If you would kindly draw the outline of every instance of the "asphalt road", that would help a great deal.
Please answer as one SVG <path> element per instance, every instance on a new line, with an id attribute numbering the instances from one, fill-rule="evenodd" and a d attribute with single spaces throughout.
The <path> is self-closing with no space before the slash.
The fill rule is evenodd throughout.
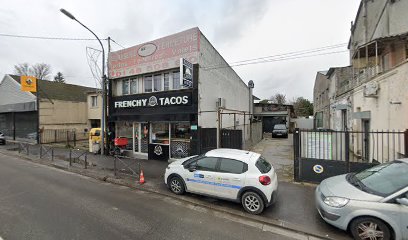
<path id="1" fill-rule="evenodd" d="M 0 239 L 8 240 L 16 239 L 158 239 L 291 239 L 258 227 L 254 226 L 242 219 L 235 219 L 225 216 L 221 213 L 192 205 L 168 197 L 109 184 L 85 177 L 4 155 L 0 153 Z"/>

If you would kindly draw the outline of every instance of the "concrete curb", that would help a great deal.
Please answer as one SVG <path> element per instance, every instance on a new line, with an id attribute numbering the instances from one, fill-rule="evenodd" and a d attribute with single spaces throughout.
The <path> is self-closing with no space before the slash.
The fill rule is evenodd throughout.
<path id="1" fill-rule="evenodd" d="M 129 188 L 156 194 L 178 200 L 200 207 L 204 208 L 227 215 L 229 220 L 236 221 L 244 224 L 262 229 L 264 231 L 268 231 L 292 238 L 302 240 L 330 239 L 334 239 L 327 236 L 323 236 L 315 233 L 304 230 L 298 230 L 304 228 L 301 226 L 274 219 L 266 219 L 256 215 L 251 215 L 231 209 L 232 210 L 227 210 L 221 207 L 204 204 L 203 202 L 185 197 L 157 190 L 150 187 L 143 187 L 147 185 L 135 185 L 118 178 L 112 177 L 108 175 L 103 176 L 96 174 L 92 174 L 91 171 L 84 169 L 78 169 L 59 165 L 55 163 L 49 163 L 43 162 L 38 158 L 31 158 L 17 153 L 15 154 L 10 151 L 4 151 L 0 150 L 0 152 L 6 155 L 17 157 L 31 162 L 43 165 L 92 178 L 98 180 L 110 183 L 117 185 L 129 187 Z"/>

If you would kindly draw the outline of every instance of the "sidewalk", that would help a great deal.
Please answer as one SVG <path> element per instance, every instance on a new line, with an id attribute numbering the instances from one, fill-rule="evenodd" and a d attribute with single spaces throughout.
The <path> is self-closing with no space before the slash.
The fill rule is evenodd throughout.
<path id="1" fill-rule="evenodd" d="M 95 155 L 91 154 L 87 155 L 87 159 L 90 164 L 85 170 L 83 163 L 74 163 L 70 167 L 68 161 L 69 149 L 63 148 L 54 148 L 54 162 L 48 157 L 39 160 L 39 147 L 34 145 L 30 150 L 30 156 L 23 153 L 18 153 L 14 146 L 14 151 L 6 150 L 12 148 L 12 145 L 0 146 L 0 152 L 17 156 L 32 161 L 88 176 L 105 181 L 117 184 L 125 185 L 130 187 L 158 193 L 169 197 L 176 198 L 198 205 L 242 217 L 262 223 L 265 223 L 325 238 L 334 239 L 351 239 L 346 233 L 327 224 L 321 219 L 314 207 L 314 186 L 285 182 L 279 182 L 279 192 L 276 204 L 266 209 L 265 212 L 257 216 L 249 214 L 243 211 L 241 205 L 221 200 L 189 194 L 181 196 L 175 195 L 168 190 L 163 181 L 164 171 L 168 164 L 167 162 L 152 160 L 128 159 L 123 159 L 123 163 L 118 163 L 118 168 L 126 168 L 125 164 L 130 164 L 137 172 L 139 162 L 143 170 L 146 183 L 141 186 L 138 182 L 138 176 L 129 177 L 124 175 L 114 176 L 114 157 Z"/>

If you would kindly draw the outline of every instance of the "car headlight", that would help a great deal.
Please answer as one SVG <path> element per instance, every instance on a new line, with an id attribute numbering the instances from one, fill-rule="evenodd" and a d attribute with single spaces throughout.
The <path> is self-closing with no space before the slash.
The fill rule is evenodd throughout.
<path id="1" fill-rule="evenodd" d="M 349 199 L 341 197 L 329 196 L 324 199 L 324 203 L 331 207 L 334 207 L 339 208 L 344 207 L 347 203 L 348 205 Z"/>

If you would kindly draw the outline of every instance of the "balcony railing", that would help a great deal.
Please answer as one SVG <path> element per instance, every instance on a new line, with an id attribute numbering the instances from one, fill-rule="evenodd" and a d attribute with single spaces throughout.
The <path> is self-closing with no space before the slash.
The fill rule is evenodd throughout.
<path id="1" fill-rule="evenodd" d="M 340 86 L 339 85 L 335 94 L 340 95 L 346 92 L 369 81 L 373 78 L 375 77 L 382 72 L 382 70 L 380 66 L 370 66 L 365 68 L 359 69 L 355 69 L 354 76 L 350 81 L 345 81 L 348 82 Z"/>

